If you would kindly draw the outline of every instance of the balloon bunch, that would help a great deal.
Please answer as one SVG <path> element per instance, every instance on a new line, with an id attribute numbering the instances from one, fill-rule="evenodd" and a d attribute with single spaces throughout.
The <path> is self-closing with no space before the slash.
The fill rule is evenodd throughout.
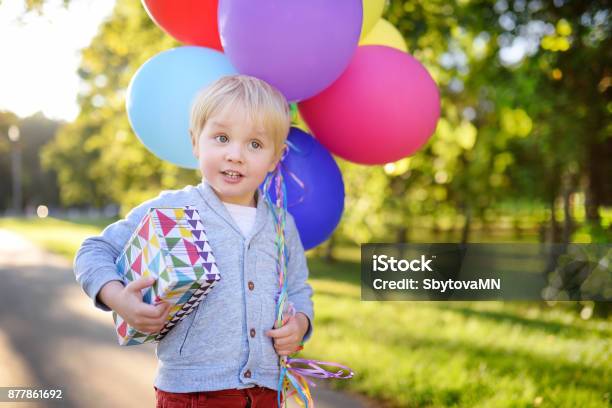
<path id="1" fill-rule="evenodd" d="M 312 0 L 306 1 L 263 0 L 142 0 L 145 8 L 154 22 L 170 35 L 187 45 L 159 53 L 144 63 L 133 76 L 127 92 L 126 107 L 131 126 L 144 145 L 160 158 L 186 168 L 197 168 L 189 137 L 189 108 L 198 91 L 223 76 L 239 73 L 258 77 L 275 86 L 289 101 L 297 104 L 295 114 L 315 137 L 295 127 L 288 134 L 289 150 L 273 175 L 283 181 L 274 189 L 264 183 L 262 187 L 272 203 L 279 201 L 278 212 L 289 211 L 294 217 L 304 249 L 313 248 L 329 238 L 339 222 L 344 208 L 344 185 L 341 172 L 331 154 L 359 164 L 378 165 L 396 161 L 417 152 L 435 131 L 440 112 L 440 97 L 435 83 L 425 68 L 407 52 L 403 37 L 391 23 L 381 18 L 385 0 Z M 308 403 L 306 373 L 332 378 L 343 377 L 320 368 L 330 364 L 293 360 L 293 364 L 284 362 L 283 390 L 290 382 L 302 400 Z M 279 234 L 284 233 L 284 218 L 279 215 Z"/>
<path id="2" fill-rule="evenodd" d="M 126 106 L 131 126 L 144 145 L 159 158 L 187 168 L 197 168 L 197 161 L 192 155 L 189 135 L 189 108 L 197 92 L 222 76 L 241 73 L 261 78 L 278 88 L 297 107 L 296 114 L 314 137 L 293 127 L 288 140 L 300 148 L 291 150 L 283 167 L 298 176 L 288 179 L 289 210 L 294 217 L 305 249 L 312 248 L 327 240 L 340 221 L 344 205 L 344 186 L 340 171 L 331 154 L 359 164 L 376 165 L 392 162 L 412 154 L 422 147 L 435 130 L 440 111 L 440 101 L 436 84 L 423 66 L 407 52 L 403 37 L 391 23 L 381 18 L 385 0 L 312 0 L 305 2 L 274 0 L 142 0 L 145 8 L 154 22 L 166 32 L 187 45 L 161 52 L 144 63 L 134 75 L 128 88 Z M 303 185 L 290 180 L 303 180 Z"/>

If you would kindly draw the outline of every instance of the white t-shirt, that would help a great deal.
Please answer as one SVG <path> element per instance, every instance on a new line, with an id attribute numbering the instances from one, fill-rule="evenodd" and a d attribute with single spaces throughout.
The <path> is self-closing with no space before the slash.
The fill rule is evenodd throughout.
<path id="1" fill-rule="evenodd" d="M 223 203 L 234 220 L 243 233 L 244 236 L 246 237 L 251 230 L 255 222 L 256 213 L 257 207 L 243 206 L 224 202 Z"/>

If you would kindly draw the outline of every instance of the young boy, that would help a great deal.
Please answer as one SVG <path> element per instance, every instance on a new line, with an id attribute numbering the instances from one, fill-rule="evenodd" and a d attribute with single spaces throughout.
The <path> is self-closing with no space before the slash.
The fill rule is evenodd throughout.
<path id="1" fill-rule="evenodd" d="M 76 256 L 74 266 L 77 280 L 99 309 L 116 311 L 130 325 L 143 332 L 157 332 L 164 326 L 170 305 L 149 305 L 142 302 L 141 290 L 153 284 L 152 278 L 135 281 L 124 287 L 116 270 L 115 260 L 147 210 L 152 207 L 179 207 L 192 204 L 198 209 L 222 278 L 196 310 L 175 326 L 157 346 L 159 363 L 155 386 L 158 406 L 251 407 L 276 407 L 279 372 L 278 355 L 290 355 L 311 335 L 313 317 L 312 290 L 307 282 L 308 270 L 303 248 L 293 218 L 288 213 L 285 232 L 288 255 L 288 297 L 296 312 L 281 328 L 274 328 L 276 299 L 278 289 L 276 234 L 272 212 L 258 188 L 268 173 L 275 169 L 283 154 L 290 124 L 289 107 L 282 94 L 263 81 L 252 77 L 237 75 L 222 78 L 212 84 L 198 96 L 192 107 L 190 130 L 193 148 L 203 179 L 199 185 L 165 192 L 133 209 L 124 219 L 108 226 L 100 236 L 85 239 Z"/>

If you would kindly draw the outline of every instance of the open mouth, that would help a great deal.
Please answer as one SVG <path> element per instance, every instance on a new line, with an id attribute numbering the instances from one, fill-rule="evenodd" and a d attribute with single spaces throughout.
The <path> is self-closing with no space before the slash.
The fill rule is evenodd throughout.
<path id="1" fill-rule="evenodd" d="M 240 173 L 235 171 L 227 170 L 229 171 L 222 171 L 221 173 L 230 178 L 235 180 L 239 179 L 244 176 Z"/>

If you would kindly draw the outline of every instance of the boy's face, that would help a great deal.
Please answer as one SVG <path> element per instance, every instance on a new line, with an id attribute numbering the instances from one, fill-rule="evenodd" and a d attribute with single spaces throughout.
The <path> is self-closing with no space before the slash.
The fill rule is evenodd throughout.
<path id="1" fill-rule="evenodd" d="M 255 206 L 254 194 L 268 172 L 273 171 L 278 161 L 272 137 L 263 128 L 259 128 L 249 121 L 243 109 L 235 109 L 227 107 L 209 118 L 200 135 L 196 135 L 193 153 L 198 160 L 201 173 L 222 201 L 229 203 L 248 206 Z"/>

